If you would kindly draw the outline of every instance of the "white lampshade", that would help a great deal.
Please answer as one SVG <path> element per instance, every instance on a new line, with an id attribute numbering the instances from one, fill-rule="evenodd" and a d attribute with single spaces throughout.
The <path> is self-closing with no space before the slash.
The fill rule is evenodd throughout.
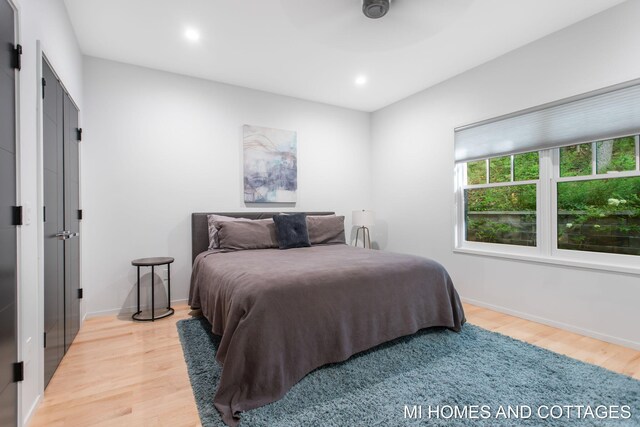
<path id="1" fill-rule="evenodd" d="M 352 212 L 352 225 L 359 227 L 370 227 L 374 225 L 375 221 L 374 212 L 369 210 L 357 210 Z"/>

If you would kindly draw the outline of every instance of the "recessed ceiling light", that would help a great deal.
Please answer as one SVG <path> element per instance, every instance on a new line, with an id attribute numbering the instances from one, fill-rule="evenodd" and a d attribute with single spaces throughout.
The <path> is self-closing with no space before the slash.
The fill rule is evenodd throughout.
<path id="1" fill-rule="evenodd" d="M 197 42 L 200 38 L 200 34 L 196 29 L 192 28 L 187 28 L 185 31 L 184 36 L 185 34 L 186 39 L 192 42 Z"/>
<path id="2" fill-rule="evenodd" d="M 356 77 L 355 82 L 356 85 L 361 86 L 366 84 L 367 82 L 367 77 L 363 75 L 359 75 L 361 76 Z"/>

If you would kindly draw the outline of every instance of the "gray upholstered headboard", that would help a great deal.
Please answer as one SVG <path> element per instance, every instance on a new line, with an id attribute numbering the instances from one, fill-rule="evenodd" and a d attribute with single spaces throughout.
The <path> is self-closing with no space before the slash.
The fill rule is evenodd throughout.
<path id="1" fill-rule="evenodd" d="M 192 262 L 195 260 L 196 256 L 202 252 L 206 251 L 209 245 L 208 226 L 207 215 L 214 214 L 235 217 L 254 219 L 262 219 L 269 218 L 280 212 L 235 212 L 231 213 L 227 212 L 208 212 L 206 213 L 192 213 Z M 334 212 L 307 212 L 308 215 L 329 215 L 334 214 Z M 286 212 L 289 213 L 300 213 L 298 212 Z"/>

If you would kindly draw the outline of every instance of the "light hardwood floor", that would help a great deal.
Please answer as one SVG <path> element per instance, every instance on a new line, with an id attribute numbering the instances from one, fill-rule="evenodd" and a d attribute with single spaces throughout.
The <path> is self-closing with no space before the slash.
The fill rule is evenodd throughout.
<path id="1" fill-rule="evenodd" d="M 199 426 L 200 424 L 175 323 L 179 320 L 190 317 L 188 306 L 177 306 L 174 316 L 153 322 L 134 322 L 128 317 L 98 317 L 87 319 L 53 377 L 46 391 L 45 396 L 30 425 L 47 427 L 66 426 Z"/>
<path id="2" fill-rule="evenodd" d="M 177 306 L 175 316 L 154 322 L 133 322 L 124 317 L 99 317 L 86 320 L 81 330 L 47 388 L 44 399 L 30 425 L 51 427 L 60 426 L 196 426 L 200 425 L 175 324 L 178 320 L 190 317 L 188 306 Z M 472 324 L 516 338 L 562 354 L 640 379 L 640 352 L 471 305 L 465 304 L 467 320 Z"/>

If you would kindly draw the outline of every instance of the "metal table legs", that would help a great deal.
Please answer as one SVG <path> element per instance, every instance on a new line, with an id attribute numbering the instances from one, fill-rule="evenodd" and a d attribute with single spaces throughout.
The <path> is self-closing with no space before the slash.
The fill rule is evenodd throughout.
<path id="1" fill-rule="evenodd" d="M 142 312 L 140 308 L 140 266 L 137 266 L 137 311 L 132 315 L 132 319 L 139 321 L 153 321 L 167 317 L 174 314 L 174 310 L 171 306 L 170 291 L 171 282 L 170 277 L 170 264 L 167 264 L 167 312 L 164 313 L 158 316 L 155 315 L 155 266 L 151 265 L 151 317 L 141 317 Z"/>

